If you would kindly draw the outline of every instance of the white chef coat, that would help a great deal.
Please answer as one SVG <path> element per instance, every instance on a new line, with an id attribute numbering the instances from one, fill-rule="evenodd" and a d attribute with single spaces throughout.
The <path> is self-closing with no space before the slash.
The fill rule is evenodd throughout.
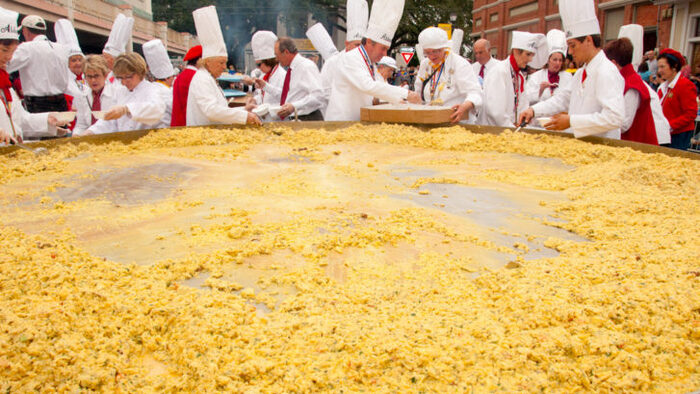
<path id="1" fill-rule="evenodd" d="M 476 76 L 469 62 L 460 56 L 450 52 L 446 56 L 444 67 L 440 76 L 437 82 L 438 85 L 435 92 L 434 99 L 442 99 L 444 107 L 450 107 L 469 101 L 473 103 L 474 108 L 470 113 L 470 118 L 473 119 L 481 108 L 483 100 L 481 87 Z M 431 81 L 425 81 L 432 73 L 433 69 L 430 60 L 424 57 L 419 69 L 415 84 L 415 91 L 419 93 L 423 90 L 425 101 L 428 105 L 431 101 L 431 96 L 430 92 Z M 439 71 L 431 80 L 437 78 Z"/>
<path id="2" fill-rule="evenodd" d="M 541 82 L 549 82 L 548 69 L 544 68 L 530 75 L 527 81 L 525 90 L 530 105 L 534 105 L 538 102 L 546 100 L 553 96 L 551 89 L 548 88 L 543 91 L 541 97 L 539 94 Z M 564 70 L 559 72 L 559 87 L 555 88 L 555 91 L 560 88 L 566 87 L 571 83 L 573 76 Z"/>
<path id="3" fill-rule="evenodd" d="M 8 74 L 19 70 L 24 96 L 37 97 L 52 96 L 66 93 L 70 94 L 67 90 L 69 85 L 68 64 L 68 51 L 65 46 L 49 41 L 45 35 L 39 35 L 29 42 L 25 42 L 19 45 L 7 67 Z"/>
<path id="4" fill-rule="evenodd" d="M 114 120 L 99 120 L 87 129 L 95 134 L 101 134 L 154 128 L 160 121 L 164 115 L 165 111 L 165 104 L 161 99 L 153 83 L 143 79 L 131 92 L 123 84 L 111 84 L 116 92 L 116 106 L 126 106 L 129 111 L 129 115 L 125 115 L 118 119 Z M 101 107 L 106 111 L 112 108 L 106 108 L 102 102 Z"/>
<path id="5" fill-rule="evenodd" d="M 330 98 L 334 76 L 337 71 L 337 63 L 341 56 L 346 51 L 342 51 L 333 55 L 326 61 L 325 61 L 321 70 L 321 79 L 325 95 Z M 327 108 L 328 102 L 322 109 L 325 119 Z"/>
<path id="6" fill-rule="evenodd" d="M 274 106 L 279 106 L 283 84 L 286 74 L 286 70 L 278 64 L 271 72 L 269 79 L 263 88 L 256 90 L 255 95 L 256 103 L 259 105 L 265 103 Z M 259 78 L 262 79 L 264 75 Z"/>
<path id="7" fill-rule="evenodd" d="M 378 73 L 373 77 L 362 55 L 361 46 L 339 55 L 342 57 L 338 59 L 336 72 L 333 78 L 333 84 L 325 120 L 330 121 L 360 121 L 360 108 L 372 105 L 373 97 L 391 103 L 397 103 L 407 98 L 408 91 L 400 87 L 389 85 L 378 78 Z"/>
<path id="8" fill-rule="evenodd" d="M 92 112 L 93 96 L 92 91 L 88 86 L 86 90 L 80 97 L 74 97 L 73 105 L 77 112 L 76 117 L 76 124 L 73 131 L 73 136 L 79 136 L 92 125 Z M 117 87 L 122 85 L 111 84 L 106 81 L 103 89 L 100 95 L 100 107 L 102 111 L 107 111 L 117 105 Z"/>
<path id="9" fill-rule="evenodd" d="M 508 57 L 504 60 L 496 63 L 484 80 L 484 99 L 483 109 L 479 114 L 478 124 L 506 127 L 513 127 L 517 120 L 517 116 L 529 106 L 525 92 L 521 92 L 519 88 L 517 89 L 518 99 L 517 115 L 515 109 L 515 96 L 512 72 L 512 67 Z"/>
<path id="10" fill-rule="evenodd" d="M 315 63 L 297 53 L 287 69 L 292 69 L 288 94 L 285 103 L 293 104 L 298 116 L 307 115 L 315 111 L 326 107 L 328 103 L 328 96 L 324 90 L 321 80 L 321 75 Z M 293 116 L 286 118 L 292 120 Z"/>
<path id="11" fill-rule="evenodd" d="M 585 66 L 577 70 L 569 87 L 559 89 L 553 97 L 548 100 L 536 104 L 532 107 L 536 117 L 549 116 L 562 112 L 568 112 L 570 116 L 571 129 L 565 130 L 578 138 L 593 135 L 614 139 L 620 139 L 621 134 L 620 129 L 624 120 L 625 109 L 623 96 L 624 86 L 624 80 L 615 65 L 609 61 L 601 49 L 598 54 Z M 581 82 L 584 69 L 587 73 L 586 83 Z"/>
<path id="12" fill-rule="evenodd" d="M 488 73 L 499 61 L 495 59 L 491 56 L 486 64 L 485 63 L 484 76 L 482 80 L 479 75 L 482 65 L 478 61 L 473 63 L 472 66 L 475 75 L 479 81 L 482 86 L 483 86 L 483 82 L 486 77 Z"/>
<path id="13" fill-rule="evenodd" d="M 657 138 L 659 144 L 670 144 L 671 142 L 670 125 L 663 113 L 660 100 L 657 94 L 648 84 L 644 83 L 649 91 L 651 97 L 650 104 L 655 125 Z"/>
<path id="14" fill-rule="evenodd" d="M 160 98 L 165 105 L 165 112 L 159 123 L 154 126 L 154 128 L 169 128 L 171 123 L 172 112 L 173 96 L 173 89 L 160 82 L 156 81 L 153 84 Z"/>
<path id="15" fill-rule="evenodd" d="M 230 108 L 222 90 L 217 82 L 205 68 L 201 68 L 195 74 L 192 79 L 188 93 L 186 119 L 187 126 L 198 126 L 214 124 L 246 124 L 248 114 L 246 111 L 236 108 Z"/>
<path id="16" fill-rule="evenodd" d="M 22 105 L 20 100 L 15 91 L 11 88 L 12 101 L 7 103 L 9 108 L 10 116 L 9 117 L 4 104 L 0 103 L 0 128 L 8 134 L 12 135 L 14 125 L 14 132 L 25 140 L 37 139 L 41 137 L 49 137 L 56 136 L 56 127 L 48 125 L 48 112 L 42 113 L 30 113 L 26 111 Z M 5 145 L 1 141 L 0 146 Z"/>

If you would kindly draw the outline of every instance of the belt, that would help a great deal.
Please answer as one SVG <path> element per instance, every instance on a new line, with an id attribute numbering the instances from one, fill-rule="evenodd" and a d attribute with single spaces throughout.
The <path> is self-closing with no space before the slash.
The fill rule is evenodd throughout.
<path id="1" fill-rule="evenodd" d="M 62 102 L 66 99 L 65 98 L 64 94 L 58 94 L 58 95 L 36 96 L 24 96 L 24 99 L 28 102 Z"/>

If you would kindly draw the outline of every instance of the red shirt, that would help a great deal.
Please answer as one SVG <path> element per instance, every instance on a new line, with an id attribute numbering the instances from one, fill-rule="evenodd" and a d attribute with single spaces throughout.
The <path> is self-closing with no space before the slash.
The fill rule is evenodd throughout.
<path id="1" fill-rule="evenodd" d="M 171 127 L 182 126 L 186 126 L 186 121 L 187 101 L 190 84 L 192 79 L 196 72 L 194 67 L 189 66 L 177 76 L 173 84 L 173 101 L 171 123 Z"/>
<path id="2" fill-rule="evenodd" d="M 664 115 L 670 123 L 671 130 L 671 134 L 677 134 L 694 130 L 698 107 L 696 100 L 697 95 L 695 85 L 689 80 L 683 76 L 679 76 L 674 88 L 669 88 L 665 97 L 660 89 L 659 94 Z"/>

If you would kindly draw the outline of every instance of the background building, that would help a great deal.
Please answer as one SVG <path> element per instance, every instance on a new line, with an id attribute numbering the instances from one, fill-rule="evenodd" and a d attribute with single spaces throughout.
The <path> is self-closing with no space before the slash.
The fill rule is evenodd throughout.
<path id="1" fill-rule="evenodd" d="M 43 17 L 48 25 L 47 37 L 54 40 L 53 25 L 56 20 L 66 18 L 73 22 L 82 48 L 85 53 L 101 53 L 110 31 L 112 24 L 118 13 L 134 17 L 133 48 L 140 52 L 140 45 L 155 38 L 161 39 L 172 57 L 182 56 L 191 46 L 196 44 L 196 38 L 188 33 L 182 33 L 169 29 L 166 22 L 154 22 L 152 15 L 151 0 L 111 0 L 107 1 L 97 0 L 0 0 L 0 6 L 20 13 L 20 19 L 29 14 L 35 14 Z"/>

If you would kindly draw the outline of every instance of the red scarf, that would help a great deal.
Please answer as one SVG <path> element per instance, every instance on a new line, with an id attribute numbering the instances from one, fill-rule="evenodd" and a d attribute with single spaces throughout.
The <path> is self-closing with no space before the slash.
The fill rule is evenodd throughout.
<path id="1" fill-rule="evenodd" d="M 4 94 L 5 98 L 7 102 L 11 102 L 12 101 L 12 97 L 10 89 L 12 88 L 12 84 L 11 84 L 8 72 L 4 69 L 0 69 L 0 90 L 2 90 Z"/>
<path id="2" fill-rule="evenodd" d="M 548 80 L 550 84 L 556 84 L 557 86 L 552 86 L 551 85 L 550 90 L 553 95 L 555 89 L 557 88 L 559 83 L 560 79 L 559 73 L 558 72 L 554 72 L 548 71 Z"/>
<path id="3" fill-rule="evenodd" d="M 510 55 L 509 59 L 510 61 L 511 66 L 515 73 L 517 73 L 519 80 L 520 93 L 524 92 L 525 79 L 519 66 L 518 66 L 516 61 L 513 55 Z"/>
<path id="4" fill-rule="evenodd" d="M 624 93 L 631 89 L 636 90 L 640 97 L 640 103 L 636 113 L 632 124 L 629 129 L 621 135 L 621 139 L 654 145 L 658 145 L 654 120 L 650 104 L 650 94 L 644 82 L 630 63 L 619 71 L 625 80 Z"/>

